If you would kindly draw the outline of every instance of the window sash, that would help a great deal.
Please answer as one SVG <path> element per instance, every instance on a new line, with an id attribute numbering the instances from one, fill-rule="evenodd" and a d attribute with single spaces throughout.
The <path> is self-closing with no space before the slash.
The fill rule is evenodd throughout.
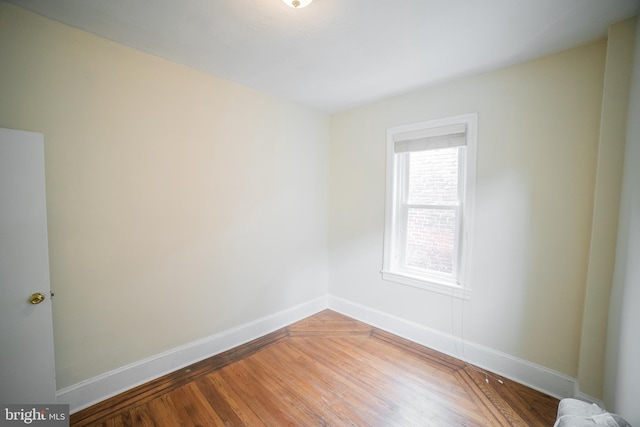
<path id="1" fill-rule="evenodd" d="M 449 281 L 454 281 L 459 287 L 462 230 L 462 212 L 464 196 L 464 189 L 465 150 L 458 150 L 457 195 L 457 200 L 452 204 L 421 204 L 409 203 L 410 161 L 410 152 L 396 153 L 397 164 L 396 168 L 397 176 L 396 182 L 397 184 L 396 191 L 398 195 L 396 210 L 398 220 L 396 224 L 396 240 L 395 251 L 397 255 L 395 269 L 425 276 L 432 276 Z M 452 273 L 447 273 L 429 269 L 416 267 L 407 265 L 409 212 L 410 209 L 430 209 L 453 210 L 455 215 L 452 262 Z"/>
<path id="2" fill-rule="evenodd" d="M 434 275 L 453 280 L 457 280 L 459 269 L 459 250 L 460 244 L 459 240 L 460 232 L 461 218 L 459 206 L 431 205 L 405 205 L 401 214 L 404 226 L 401 228 L 400 242 L 401 248 L 399 262 L 399 269 L 404 270 L 412 270 L 421 274 Z M 409 265 L 407 260 L 409 253 L 409 236 L 408 231 L 409 217 L 409 209 L 435 209 L 452 211 L 454 215 L 454 229 L 453 242 L 452 265 L 452 269 L 451 273 L 444 272 L 428 268 L 424 268 Z"/>

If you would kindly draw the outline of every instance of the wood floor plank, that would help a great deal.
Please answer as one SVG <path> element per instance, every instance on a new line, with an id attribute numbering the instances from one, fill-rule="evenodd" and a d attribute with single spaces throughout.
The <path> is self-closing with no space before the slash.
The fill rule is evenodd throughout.
<path id="1" fill-rule="evenodd" d="M 379 370 L 376 382 L 393 384 L 395 393 L 409 398 L 401 405 L 413 408 L 432 408 L 436 406 L 437 410 L 428 409 L 431 412 L 447 414 L 450 420 L 458 419 L 459 413 L 466 413 L 459 408 L 472 405 L 473 401 L 467 390 L 452 381 L 453 375 L 459 369 L 451 370 L 445 365 L 446 369 L 437 369 L 437 363 L 416 357 L 412 354 L 407 354 L 402 350 L 388 344 L 371 340 L 367 347 L 355 350 L 359 358 L 366 362 L 365 366 L 371 366 Z M 474 420 L 481 424 L 487 421 L 483 418 Z M 477 411 L 468 411 L 475 417 Z M 420 413 L 423 415 L 428 411 L 424 410 Z"/>
<path id="2" fill-rule="evenodd" d="M 359 363 L 351 363 L 347 369 L 340 369 L 354 376 L 349 381 L 358 381 L 363 380 L 363 384 L 368 385 L 368 392 L 377 394 L 381 396 L 392 396 L 393 400 L 388 404 L 401 408 L 405 418 L 416 417 L 420 420 L 433 419 L 434 424 L 447 425 L 455 425 L 457 421 L 464 421 L 459 417 L 461 402 L 472 402 L 463 388 L 456 389 L 449 387 L 451 382 L 451 371 L 447 376 L 437 380 L 432 376 L 423 376 L 438 371 L 431 369 L 426 369 L 419 373 L 417 371 L 411 372 L 411 363 L 402 363 L 408 361 L 410 357 L 403 360 L 397 357 L 388 358 L 395 348 L 379 343 L 373 343 L 377 347 L 372 351 L 371 346 L 364 347 L 346 346 L 344 342 L 333 341 L 332 348 L 341 347 L 335 351 L 338 360 L 346 360 L 350 357 Z M 475 420 L 478 425 L 486 425 L 486 419 L 480 418 Z M 472 410 L 472 418 L 476 418 L 476 414 Z"/>
<path id="3" fill-rule="evenodd" d="M 220 374 L 225 381 L 232 386 L 238 394 L 248 405 L 255 414 L 268 425 L 273 426 L 296 426 L 296 421 L 284 408 L 279 399 L 280 396 L 270 394 L 264 384 L 254 380 L 250 372 L 247 368 L 245 360 L 241 360 L 220 371 Z"/>
<path id="4" fill-rule="evenodd" d="M 369 336 L 372 332 L 373 328 L 371 326 L 340 314 L 324 311 L 319 314 L 291 325 L 288 329 L 289 336 L 303 336 L 307 337 L 314 336 L 320 336 L 324 337 L 335 336 Z"/>
<path id="5" fill-rule="evenodd" d="M 352 366 L 350 370 L 358 377 L 368 378 L 366 382 L 374 385 L 370 392 L 392 397 L 390 403 L 396 407 L 400 407 L 405 417 L 410 418 L 416 417 L 423 423 L 427 420 L 432 420 L 434 425 L 455 425 L 463 420 L 460 416 L 460 402 L 469 400 L 464 389 L 450 387 L 451 383 L 451 374 L 438 380 L 433 375 L 425 375 L 438 372 L 424 365 L 422 371 L 412 370 L 412 364 L 399 358 L 389 357 L 393 347 L 370 341 L 368 346 L 359 348 L 355 347 L 351 350 L 352 356 L 359 362 L 358 366 Z M 486 424 L 486 420 L 478 419 L 478 425 Z"/>
<path id="6" fill-rule="evenodd" d="M 234 388 L 228 383 L 225 380 L 219 372 L 208 375 L 205 379 L 215 386 L 217 392 L 225 399 L 225 401 L 229 406 L 241 420 L 241 425 L 250 426 L 266 426 L 266 422 L 258 416 L 252 408 L 251 403 L 244 400 L 242 396 L 237 393 Z"/>
<path id="7" fill-rule="evenodd" d="M 132 425 L 143 427 L 156 427 L 157 425 L 152 414 L 148 405 L 146 404 L 142 404 L 137 406 L 130 410 L 130 416 Z"/>
<path id="8" fill-rule="evenodd" d="M 148 402 L 146 405 L 157 426 L 173 426 L 180 427 L 185 426 L 189 423 L 187 420 L 183 420 L 179 418 L 177 409 L 175 407 L 170 397 L 166 396 L 161 396 Z"/>
<path id="9" fill-rule="evenodd" d="M 345 405 L 344 388 L 334 377 L 335 372 L 328 370 L 312 357 L 307 356 L 297 351 L 293 343 L 289 342 L 282 346 L 275 346 L 260 355 L 270 362 L 277 363 L 294 368 L 290 370 L 282 370 L 281 375 L 287 377 L 289 381 L 304 384 L 306 391 L 306 398 L 315 403 L 317 411 L 323 414 L 329 425 L 351 425 L 359 418 L 351 406 Z"/>
<path id="10" fill-rule="evenodd" d="M 219 389 L 210 381 L 208 377 L 201 377 L 196 380 L 195 384 L 199 391 L 216 413 L 223 423 L 225 425 L 231 425 L 236 426 L 245 424 L 243 421 L 238 415 L 231 404 L 227 399 L 226 395 L 221 393 Z"/>
<path id="11" fill-rule="evenodd" d="M 297 351 L 318 362 L 318 366 L 324 371 L 326 376 L 332 380 L 334 389 L 336 388 L 341 391 L 340 398 L 350 402 L 355 409 L 358 416 L 363 420 L 366 425 L 393 425 L 392 421 L 399 416 L 393 413 L 395 405 L 383 396 L 376 392 L 381 384 L 370 384 L 359 369 L 353 358 L 345 357 L 337 351 L 335 347 L 330 345 L 331 337 L 320 341 L 309 339 L 305 341 L 305 345 L 296 346 Z"/>
<path id="12" fill-rule="evenodd" d="M 208 403 L 202 394 L 193 382 L 171 391 L 168 396 L 171 400 L 176 411 L 176 414 L 179 419 L 187 421 L 189 426 L 224 426 L 225 424 L 220 418 L 212 407 Z"/>
<path id="13" fill-rule="evenodd" d="M 493 426 L 509 426 L 511 425 L 504 415 L 502 410 L 494 405 L 494 401 L 484 394 L 482 388 L 479 387 L 478 383 L 471 378 L 465 370 L 461 370 L 455 373 L 455 377 L 461 384 L 465 384 L 471 397 L 475 400 L 478 411 L 483 413 L 489 421 L 488 425 Z M 468 407 L 466 412 L 470 412 Z"/>
<path id="14" fill-rule="evenodd" d="M 295 419 L 296 425 L 321 425 L 325 424 L 324 418 L 322 413 L 314 402 L 307 398 L 308 386 L 297 378 L 287 375 L 292 371 L 290 366 L 285 365 L 281 363 L 271 363 L 263 357 L 258 357 L 247 360 L 247 366 L 255 380 L 261 383 L 268 391 L 270 395 L 278 396 L 277 403 L 282 409 Z"/>
<path id="15" fill-rule="evenodd" d="M 558 400 L 507 379 L 486 383 L 484 374 L 466 363 L 329 310 L 326 310 L 266 336 L 143 385 L 72 415 L 71 426 L 90 426 L 120 427 L 131 426 L 186 427 L 207 426 L 379 426 L 548 426 L 554 423 Z"/>
<path id="16" fill-rule="evenodd" d="M 519 425 L 529 427 L 548 426 L 554 424 L 557 405 L 557 400 L 508 379 L 492 374 L 488 377 L 481 372 L 469 365 L 466 369 L 470 376 L 480 387 L 484 395 L 492 401 L 494 406 L 502 411 L 504 416 L 509 419 L 510 425 Z M 503 384 L 498 383 L 498 378 Z M 489 378 L 488 383 L 485 378 Z"/>

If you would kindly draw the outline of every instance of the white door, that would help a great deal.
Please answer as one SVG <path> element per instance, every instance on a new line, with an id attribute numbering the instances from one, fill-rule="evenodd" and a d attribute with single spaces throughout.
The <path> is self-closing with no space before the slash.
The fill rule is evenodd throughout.
<path id="1" fill-rule="evenodd" d="M 55 369 L 53 347 L 52 312 L 49 271 L 44 171 L 44 143 L 42 134 L 4 129 L 0 129 L 0 404 L 56 404 Z M 38 304 L 38 294 L 30 299 L 31 295 L 39 292 L 45 299 Z"/>

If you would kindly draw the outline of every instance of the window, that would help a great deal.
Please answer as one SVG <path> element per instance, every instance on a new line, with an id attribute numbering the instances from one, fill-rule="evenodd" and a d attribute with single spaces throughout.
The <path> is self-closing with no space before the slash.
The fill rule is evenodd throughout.
<path id="1" fill-rule="evenodd" d="M 383 269 L 382 273 L 383 279 L 464 298 L 469 297 L 468 268 L 472 233 L 476 154 L 477 113 L 392 128 L 387 131 L 387 182 Z"/>

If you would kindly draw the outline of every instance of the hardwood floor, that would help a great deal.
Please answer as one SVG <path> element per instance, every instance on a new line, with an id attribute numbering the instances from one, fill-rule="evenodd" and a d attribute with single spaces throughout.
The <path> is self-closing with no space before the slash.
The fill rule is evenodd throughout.
<path id="1" fill-rule="evenodd" d="M 381 426 L 550 426 L 554 423 L 558 400 L 494 374 L 487 384 L 485 374 L 459 360 L 416 344 L 331 311 L 325 311 L 254 341 L 143 385 L 71 415 L 72 426 Z"/>

